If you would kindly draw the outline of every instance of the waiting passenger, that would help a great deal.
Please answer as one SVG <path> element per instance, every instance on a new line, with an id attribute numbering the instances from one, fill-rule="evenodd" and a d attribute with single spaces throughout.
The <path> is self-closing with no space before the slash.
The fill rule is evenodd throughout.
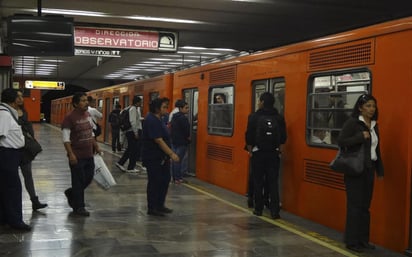
<path id="1" fill-rule="evenodd" d="M 258 216 L 262 215 L 264 204 L 264 199 L 263 195 L 265 180 L 269 182 L 270 210 L 272 219 L 279 219 L 280 206 L 279 195 L 278 182 L 280 162 L 279 154 L 280 150 L 280 145 L 286 143 L 286 127 L 284 119 L 273 106 L 275 100 L 273 94 L 266 92 L 260 96 L 258 106 L 259 108 L 256 112 L 249 115 L 248 120 L 247 128 L 245 136 L 246 142 L 246 147 L 251 157 L 252 167 L 252 177 L 254 182 L 253 186 L 254 190 L 255 209 L 253 213 Z"/>
<path id="2" fill-rule="evenodd" d="M 114 109 L 109 115 L 109 122 L 111 126 L 112 144 L 112 151 L 114 152 L 118 151 L 119 153 L 122 149 L 120 141 L 120 112 L 121 108 L 120 104 L 116 104 Z"/>
<path id="3" fill-rule="evenodd" d="M 102 119 L 103 116 L 101 112 L 95 108 L 95 100 L 90 96 L 87 97 L 87 98 L 89 106 L 88 107 L 88 112 L 90 113 L 91 119 L 91 123 L 92 125 L 95 138 L 97 138 L 101 133 L 101 127 L 98 122 L 98 121 Z"/>
<path id="4" fill-rule="evenodd" d="M 146 117 L 143 125 L 142 142 L 142 158 L 143 164 L 147 169 L 148 180 L 147 187 L 147 200 L 148 208 L 147 215 L 163 216 L 167 213 L 171 213 L 173 211 L 165 206 L 165 201 L 171 176 L 170 173 L 170 158 L 175 162 L 179 161 L 179 157 L 175 154 L 170 147 L 170 135 L 165 123 L 161 119 L 162 115 L 167 114 L 169 100 L 166 98 L 159 98 L 152 100 L 149 106 L 149 112 Z"/>
<path id="5" fill-rule="evenodd" d="M 21 171 L 23 175 L 25 187 L 30 197 L 32 204 L 32 209 L 35 211 L 47 207 L 48 205 L 39 201 L 35 188 L 32 173 L 32 161 L 28 161 L 20 164 Z M 33 128 L 32 123 L 28 121 L 28 114 L 23 105 L 24 104 L 23 97 L 23 93 L 20 91 L 18 91 L 19 98 L 18 99 L 18 110 L 17 108 L 18 116 L 18 121 L 22 128 L 26 130 L 34 139 L 34 132 Z"/>
<path id="6" fill-rule="evenodd" d="M 190 125 L 187 116 L 186 116 L 189 111 L 189 107 L 187 103 L 182 100 L 178 100 L 176 104 L 178 108 L 178 112 L 174 114 L 171 123 L 171 132 L 172 148 L 174 152 L 179 156 L 180 161 L 172 163 L 172 170 L 173 182 L 178 184 L 183 182 L 183 178 L 182 169 L 184 165 L 182 161 L 185 161 L 185 155 L 187 151 L 188 145 L 190 142 Z"/>
<path id="7" fill-rule="evenodd" d="M 377 101 L 372 95 L 366 94 L 362 94 L 357 100 L 353 108 L 352 115 L 344 124 L 338 138 L 338 146 L 352 150 L 357 150 L 363 143 L 365 147 L 365 153 L 364 170 L 362 174 L 358 176 L 354 176 L 344 175 L 344 179 L 346 190 L 347 206 L 346 223 L 344 239 L 347 248 L 357 252 L 361 252 L 365 249 L 375 249 L 375 246 L 369 243 L 370 221 L 370 212 L 369 210 L 372 198 L 374 182 L 374 175 L 375 169 L 379 180 L 383 178 L 384 170 L 381 157 L 379 139 L 379 133 L 377 124 L 378 114 Z"/>
<path id="8" fill-rule="evenodd" d="M 68 157 L 71 174 L 71 179 L 72 187 L 65 190 L 65 194 L 67 198 L 69 206 L 73 208 L 73 214 L 81 216 L 88 216 L 91 214 L 85 209 L 84 192 L 93 179 L 95 166 L 93 156 L 96 153 L 101 153 L 98 145 L 93 135 L 92 126 L 90 122 L 90 115 L 88 111 L 88 106 L 87 95 L 83 92 L 76 92 L 72 98 L 72 104 L 74 109 L 65 116 L 62 125 L 62 133 L 64 145 Z"/>
<path id="9" fill-rule="evenodd" d="M 0 192 L 0 224 L 7 224 L 12 228 L 24 231 L 30 231 L 32 227 L 23 222 L 22 205 L 22 188 L 18 170 L 19 165 L 21 161 L 21 148 L 24 146 L 25 142 L 22 130 L 17 121 L 18 117 L 17 108 L 18 110 L 18 102 L 23 100 L 16 90 L 11 88 L 6 88 L 1 92 L 0 119 Z"/>

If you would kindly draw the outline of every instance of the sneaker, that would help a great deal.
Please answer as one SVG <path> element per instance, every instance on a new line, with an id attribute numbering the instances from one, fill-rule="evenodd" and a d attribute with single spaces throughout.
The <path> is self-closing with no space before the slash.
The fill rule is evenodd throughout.
<path id="1" fill-rule="evenodd" d="M 117 163 L 115 164 L 117 168 L 118 167 L 121 171 L 126 172 L 126 170 L 121 164 Z"/>
<path id="2" fill-rule="evenodd" d="M 131 173 L 135 174 L 139 173 L 139 170 L 135 169 L 130 169 L 126 170 L 126 173 Z"/>
<path id="3" fill-rule="evenodd" d="M 147 211 L 147 214 L 153 216 L 158 216 L 160 217 L 165 216 L 165 213 L 159 211 L 157 210 L 151 209 Z"/>
<path id="4" fill-rule="evenodd" d="M 173 212 L 173 210 L 169 208 L 165 207 L 161 208 L 157 211 L 167 214 L 169 214 Z"/>
<path id="5" fill-rule="evenodd" d="M 146 166 L 145 168 L 142 164 L 138 163 L 136 165 L 138 169 L 144 172 L 146 172 L 147 171 Z"/>

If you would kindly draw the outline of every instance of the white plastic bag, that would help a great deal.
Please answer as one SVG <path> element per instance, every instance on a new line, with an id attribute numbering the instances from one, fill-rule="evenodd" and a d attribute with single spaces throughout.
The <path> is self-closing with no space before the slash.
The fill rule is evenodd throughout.
<path id="1" fill-rule="evenodd" d="M 94 179 L 98 184 L 100 186 L 104 189 L 106 190 L 117 184 L 108 168 L 107 167 L 103 159 L 99 154 L 95 154 L 94 157 L 95 168 L 94 175 Z"/>

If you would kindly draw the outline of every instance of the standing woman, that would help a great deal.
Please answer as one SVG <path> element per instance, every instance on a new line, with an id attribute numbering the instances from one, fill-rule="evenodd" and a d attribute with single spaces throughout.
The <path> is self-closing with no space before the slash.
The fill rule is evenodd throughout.
<path id="1" fill-rule="evenodd" d="M 347 248 L 357 252 L 361 252 L 365 249 L 375 249 L 375 246 L 369 243 L 370 217 L 369 209 L 371 204 L 374 182 L 374 172 L 376 171 L 378 178 L 382 178 L 384 173 L 380 150 L 379 137 L 379 133 L 377 123 L 378 114 L 377 101 L 372 95 L 366 94 L 362 94 L 357 100 L 350 118 L 346 121 L 338 138 L 338 143 L 341 148 L 345 148 L 349 151 L 354 151 L 358 149 L 364 144 L 365 153 L 364 170 L 362 174 L 358 176 L 343 175 L 346 188 L 347 206 L 346 225 L 344 239 Z"/>
<path id="2" fill-rule="evenodd" d="M 167 98 L 157 98 L 152 100 L 149 106 L 149 112 L 146 117 L 143 125 L 142 140 L 142 158 L 143 164 L 147 169 L 148 178 L 147 191 L 148 215 L 159 216 L 163 216 L 167 213 L 171 213 L 173 211 L 165 206 L 165 201 L 171 176 L 170 173 L 170 158 L 174 161 L 179 161 L 179 157 L 174 153 L 170 147 L 170 138 L 168 130 L 164 122 L 162 122 L 161 117 L 167 113 L 169 101 Z"/>

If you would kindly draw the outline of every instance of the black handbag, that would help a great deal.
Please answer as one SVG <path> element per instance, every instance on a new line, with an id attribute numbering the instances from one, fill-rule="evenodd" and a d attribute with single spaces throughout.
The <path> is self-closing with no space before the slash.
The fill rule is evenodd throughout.
<path id="1" fill-rule="evenodd" d="M 356 151 L 345 151 L 340 148 L 335 158 L 329 165 L 331 169 L 337 172 L 342 173 L 346 175 L 353 176 L 358 176 L 362 174 L 364 170 L 364 162 L 365 158 L 364 147 L 363 143 L 360 148 Z"/>

